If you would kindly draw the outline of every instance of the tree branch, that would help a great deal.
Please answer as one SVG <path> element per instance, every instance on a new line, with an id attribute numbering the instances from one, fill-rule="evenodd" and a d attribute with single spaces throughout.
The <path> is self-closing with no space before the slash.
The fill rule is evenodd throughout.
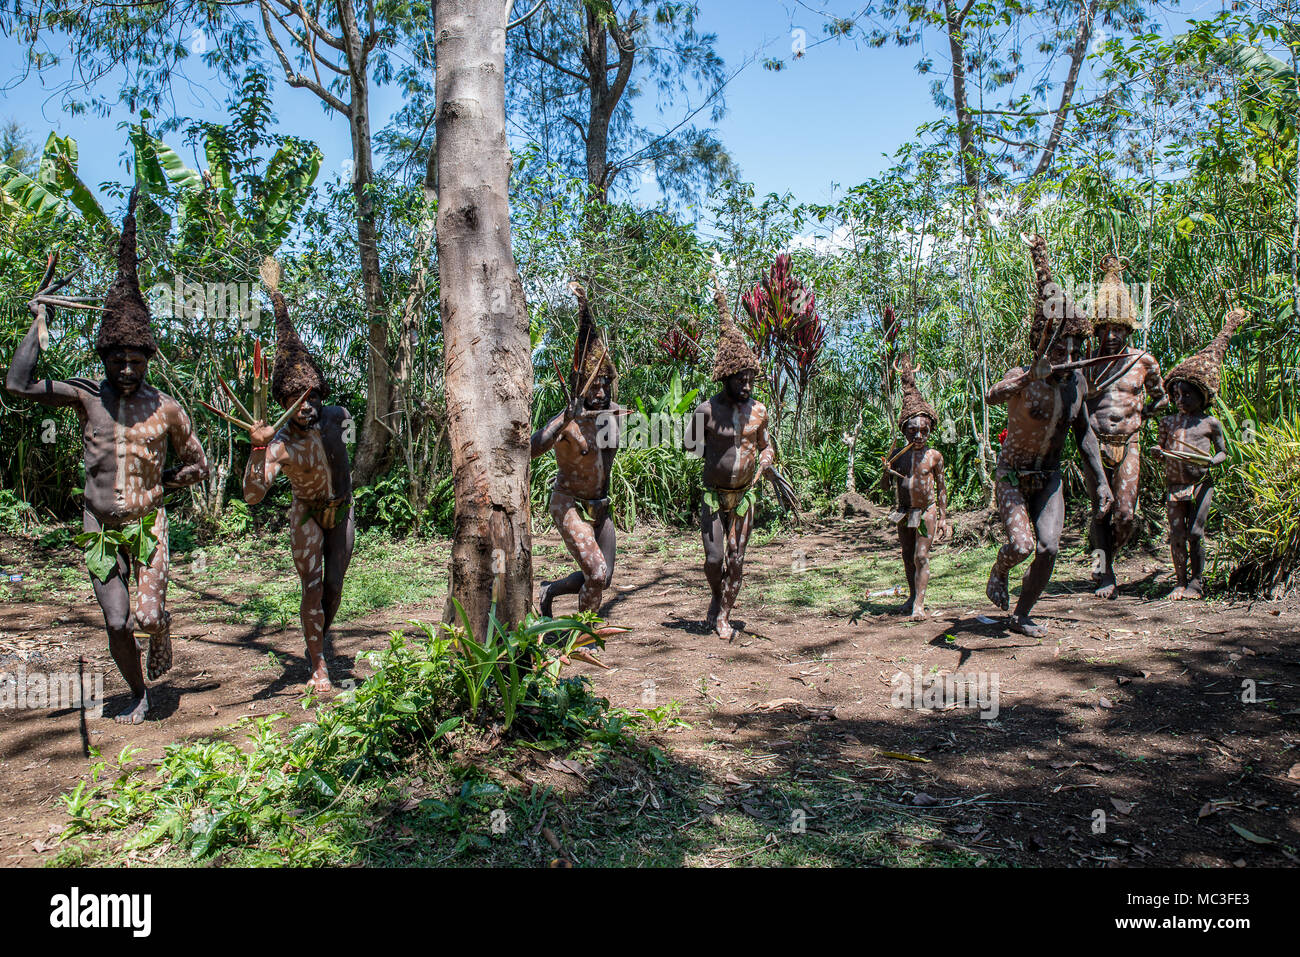
<path id="1" fill-rule="evenodd" d="M 525 36 L 526 49 L 531 56 L 558 71 L 585 84 L 589 82 L 588 76 L 577 72 L 564 66 L 538 49 L 533 45 L 529 31 L 525 29 Z"/>
<path id="2" fill-rule="evenodd" d="M 507 31 L 525 23 L 528 20 L 546 4 L 547 0 L 539 0 L 528 13 L 514 20 L 507 23 L 506 29 Z M 514 5 L 515 0 L 506 0 L 507 4 L 507 18 Z"/>
<path id="3" fill-rule="evenodd" d="M 284 70 L 287 84 L 292 87 L 308 89 L 335 110 L 346 116 L 351 116 L 351 107 L 329 91 L 322 85 L 304 76 L 295 70 L 275 35 L 267 0 L 259 0 L 266 35 Z"/>

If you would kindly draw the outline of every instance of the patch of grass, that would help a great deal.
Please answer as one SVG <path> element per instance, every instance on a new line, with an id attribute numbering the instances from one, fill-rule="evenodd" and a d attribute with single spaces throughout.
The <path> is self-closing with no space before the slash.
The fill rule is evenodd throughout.
<path id="1" fill-rule="evenodd" d="M 298 619 L 301 588 L 287 541 L 271 536 L 242 538 L 194 553 L 184 569 L 202 585 L 206 578 L 213 589 L 230 600 L 224 603 L 200 602 L 193 614 L 199 620 L 286 626 Z M 373 530 L 358 534 L 345 582 L 337 620 L 344 623 L 385 608 L 426 603 L 445 594 L 447 586 L 446 565 L 449 554 L 448 547 L 414 538 L 394 539 Z M 249 594 L 249 581 L 256 581 L 255 591 Z"/>
<path id="2" fill-rule="evenodd" d="M 828 615 L 854 615 L 867 604 L 867 593 L 897 586 L 906 587 L 901 554 L 877 554 L 845 561 L 822 564 L 815 555 L 806 556 L 807 568 L 801 572 L 758 571 L 753 576 L 753 593 L 759 594 L 764 602 L 787 606 L 793 609 L 813 609 Z M 997 552 L 997 545 L 955 552 L 940 547 L 931 556 L 931 576 L 927 591 L 927 607 L 979 603 L 984 604 L 988 570 Z"/>
<path id="3" fill-rule="evenodd" d="M 137 749 L 125 748 L 114 761 L 96 761 L 88 778 L 62 798 L 71 820 L 63 836 L 82 837 L 73 853 L 99 864 L 128 859 L 167 862 L 176 857 L 219 863 L 311 865 L 353 863 L 363 855 L 378 815 L 375 807 L 396 798 L 402 813 L 419 810 L 449 836 L 453 855 L 486 843 L 472 825 L 486 812 L 494 827 L 505 789 L 487 777 L 473 756 L 494 752 L 505 742 L 563 756 L 577 751 L 610 755 L 629 745 L 632 714 L 610 709 L 607 701 L 592 694 L 588 678 L 560 678 L 561 653 L 571 653 L 577 640 L 596 637 L 588 621 L 529 619 L 512 629 L 495 628 L 481 646 L 458 629 L 422 627 L 423 637 L 412 641 L 395 632 L 387 649 L 368 655 L 376 670 L 360 687 L 317 709 L 314 719 L 288 731 L 278 726 L 287 715 L 246 719 L 212 738 L 172 745 L 152 767 L 134 764 Z M 415 768 L 419 797 L 395 788 Z M 243 747 L 227 738 L 238 730 L 246 735 Z"/>

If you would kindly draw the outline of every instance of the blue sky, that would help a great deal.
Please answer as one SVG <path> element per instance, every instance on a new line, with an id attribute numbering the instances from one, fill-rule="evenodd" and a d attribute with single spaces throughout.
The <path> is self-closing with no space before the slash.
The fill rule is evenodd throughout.
<path id="1" fill-rule="evenodd" d="M 847 2 L 801 3 L 796 0 L 702 0 L 700 29 L 717 34 L 717 49 L 731 71 L 750 58 L 756 59 L 726 87 L 727 114 L 719 124 L 720 137 L 758 193 L 790 191 L 801 201 L 824 202 L 832 197 L 832 184 L 856 185 L 889 165 L 887 156 L 913 137 L 918 125 L 939 117 L 928 90 L 931 77 L 917 74 L 915 64 L 925 52 L 933 55 L 937 70 L 946 69 L 946 44 L 927 51 L 924 46 L 868 48 L 845 40 L 815 43 L 823 37 L 821 17 L 808 8 L 818 5 L 844 11 L 861 5 Z M 0 119 L 18 120 L 39 144 L 51 129 L 74 136 L 80 145 L 82 178 L 93 187 L 106 180 L 126 181 L 125 138 L 117 125 L 133 118 L 124 106 L 108 118 L 65 115 L 52 82 L 33 76 L 0 92 Z M 337 175 L 351 154 L 346 124 L 338 115 L 325 114 L 312 94 L 279 86 L 274 103 L 281 131 L 316 140 L 324 154 L 323 175 Z M 221 118 L 226 91 L 217 84 L 198 82 L 175 88 L 175 110 L 196 118 Z M 373 96 L 376 131 L 400 103 L 397 91 L 381 87 Z M 21 63 L 23 46 L 12 37 L 0 37 L 0 63 Z M 809 50 L 797 61 L 790 56 L 793 28 L 806 29 Z M 765 57 L 782 57 L 788 66 L 778 73 L 761 68 Z M 1202 2 L 1194 1 L 1166 21 L 1178 25 Z M 180 134 L 168 138 L 174 147 L 181 147 Z M 642 118 L 654 126 L 658 119 L 651 115 Z"/>

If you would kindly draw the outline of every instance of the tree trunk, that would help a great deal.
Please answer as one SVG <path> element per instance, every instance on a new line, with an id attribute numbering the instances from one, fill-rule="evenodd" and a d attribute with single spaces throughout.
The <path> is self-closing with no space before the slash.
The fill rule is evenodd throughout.
<path id="1" fill-rule="evenodd" d="M 349 71 L 351 98 L 349 120 L 355 166 L 352 185 L 357 207 L 357 232 L 364 298 L 368 319 L 367 344 L 367 404 L 353 460 L 353 483 L 359 486 L 369 485 L 388 465 L 388 452 L 393 431 L 389 418 L 392 406 L 392 380 L 389 359 L 387 309 L 383 289 L 374 206 L 369 190 L 374 178 L 368 100 L 368 54 L 357 24 L 353 3 L 338 3 L 341 29 Z"/>
<path id="2" fill-rule="evenodd" d="M 959 149 L 959 161 L 964 183 L 971 190 L 978 224 L 984 222 L 984 202 L 979 185 L 979 160 L 967 104 L 965 51 L 963 29 L 964 19 L 971 6 L 969 2 L 961 12 L 956 10 L 952 0 L 945 0 L 945 17 L 953 74 L 953 97 Z"/>
<path id="3" fill-rule="evenodd" d="M 512 250 L 507 197 L 510 160 L 505 131 L 504 42 L 507 6 L 497 0 L 437 0 L 435 8 L 438 195 L 437 238 L 448 426 L 455 497 L 455 520 L 446 621 L 454 618 L 453 599 L 462 605 L 477 636 L 485 635 L 489 604 L 496 598 L 498 619 L 511 624 L 523 618 L 531 603 L 532 580 L 529 493 L 532 375 L 529 329 L 525 300 Z"/>
<path id="4" fill-rule="evenodd" d="M 582 56 L 588 74 L 589 102 L 588 126 L 585 132 L 587 177 L 590 199 L 606 203 L 613 172 L 608 161 L 609 131 L 613 115 L 623 95 L 635 62 L 636 47 L 633 35 L 638 26 L 636 11 L 632 12 L 626 24 L 620 27 L 616 18 L 607 22 L 595 4 L 586 4 L 586 39 Z M 607 67 L 608 37 L 613 37 L 618 55 L 618 65 L 611 83 Z"/>
<path id="5" fill-rule="evenodd" d="M 1070 54 L 1071 60 L 1050 134 L 1032 178 L 1036 179 L 1050 170 L 1067 121 L 1082 64 L 1087 54 L 1098 0 L 1085 0 L 1081 6 L 1075 42 Z"/>
<path id="6" fill-rule="evenodd" d="M 427 418 L 421 405 L 415 398 L 417 390 L 412 381 L 419 335 L 425 316 L 424 302 L 434 261 L 429 254 L 434 244 L 436 217 L 436 149 L 430 149 L 426 162 L 426 171 L 422 187 L 424 207 L 416 228 L 411 283 L 403 305 L 393 366 L 392 417 L 397 429 L 395 438 L 405 462 L 410 481 L 409 500 L 417 514 L 425 504 L 425 468 L 418 450 L 428 448 L 428 436 L 423 433 Z M 428 386 L 427 378 L 419 391 Z"/>

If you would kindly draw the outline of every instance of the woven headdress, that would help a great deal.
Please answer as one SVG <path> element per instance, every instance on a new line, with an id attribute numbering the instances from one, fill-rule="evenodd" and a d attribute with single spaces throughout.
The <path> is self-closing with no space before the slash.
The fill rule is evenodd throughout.
<path id="1" fill-rule="evenodd" d="M 569 288 L 579 304 L 579 326 L 574 351 L 570 381 L 571 394 L 578 395 L 580 390 L 585 390 L 594 379 L 600 376 L 610 379 L 610 394 L 612 399 L 616 396 L 617 372 L 612 362 L 605 339 L 592 316 L 585 288 L 576 281 L 570 281 Z"/>
<path id="2" fill-rule="evenodd" d="M 1137 320 L 1133 301 L 1128 289 L 1122 279 L 1122 273 L 1128 262 L 1113 254 L 1107 254 L 1102 258 L 1100 265 L 1104 275 L 1098 286 L 1094 307 L 1092 320 L 1094 327 L 1105 324 L 1121 325 L 1131 331 L 1135 329 Z"/>
<path id="3" fill-rule="evenodd" d="M 282 270 L 276 260 L 268 256 L 258 270 L 269 291 L 274 310 L 276 333 L 276 348 L 271 380 L 272 395 L 281 406 L 287 409 L 308 390 L 315 389 L 322 400 L 329 395 L 330 390 L 318 365 L 298 336 L 288 314 L 286 301 L 278 289 Z"/>
<path id="4" fill-rule="evenodd" d="M 737 373 L 750 370 L 757 374 L 760 370 L 759 360 L 747 343 L 743 334 L 734 322 L 726 296 L 717 275 L 712 273 L 715 303 L 718 311 L 721 327 L 712 373 L 713 381 L 722 381 Z"/>
<path id="5" fill-rule="evenodd" d="M 1231 338 L 1239 326 L 1247 320 L 1248 315 L 1244 309 L 1236 308 L 1228 312 L 1222 327 L 1209 344 L 1174 368 L 1165 378 L 1166 389 L 1175 381 L 1181 380 L 1195 385 L 1205 397 L 1207 406 L 1216 397 L 1220 386 L 1220 371 Z"/>
<path id="6" fill-rule="evenodd" d="M 1031 348 L 1036 354 L 1041 344 L 1051 340 L 1054 331 L 1064 315 L 1064 324 L 1056 334 L 1058 339 L 1073 336 L 1082 340 L 1088 338 L 1092 331 L 1092 324 L 1075 305 L 1068 293 L 1054 281 L 1048 257 L 1046 239 L 1037 234 L 1027 238 L 1034 275 L 1031 290 L 1034 306 L 1030 324 Z"/>
<path id="7" fill-rule="evenodd" d="M 152 356 L 158 349 L 150 327 L 150 313 L 139 287 L 135 209 L 137 200 L 137 189 L 132 189 L 118 247 L 118 265 L 117 274 L 105 297 L 104 308 L 96 342 L 96 350 L 102 357 L 111 349 L 120 347 L 138 350 Z"/>
<path id="8" fill-rule="evenodd" d="M 902 394 L 902 406 L 898 422 L 900 430 L 910 418 L 920 415 L 927 416 L 930 420 L 932 429 L 938 425 L 938 419 L 934 409 L 923 397 L 916 386 L 915 373 L 918 366 L 913 366 L 909 354 L 905 352 L 901 355 L 899 369 Z"/>

